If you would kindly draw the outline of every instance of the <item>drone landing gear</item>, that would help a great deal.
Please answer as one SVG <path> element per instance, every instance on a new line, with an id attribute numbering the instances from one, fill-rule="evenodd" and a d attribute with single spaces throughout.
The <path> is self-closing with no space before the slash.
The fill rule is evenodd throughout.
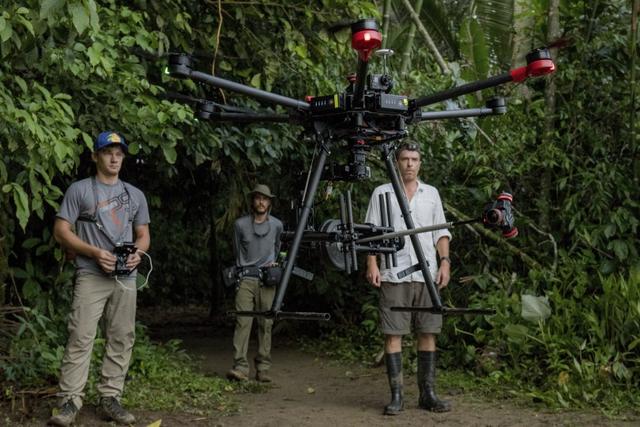
<path id="1" fill-rule="evenodd" d="M 403 307 L 397 306 L 389 308 L 391 311 L 404 312 L 426 312 L 434 314 L 440 314 L 445 316 L 450 315 L 465 315 L 469 314 L 474 315 L 491 315 L 496 314 L 496 309 L 468 308 L 445 307 L 443 306 L 437 307 L 423 307 L 419 306 L 411 307 Z"/>
<path id="2" fill-rule="evenodd" d="M 238 316 L 261 316 L 277 319 L 319 320 L 330 320 L 330 313 L 294 312 L 284 312 L 280 311 L 302 240 L 327 240 L 325 236 L 312 237 L 305 231 L 307 223 L 329 151 L 325 141 L 318 157 L 313 166 L 308 188 L 300 214 L 299 220 L 289 250 L 285 267 L 271 310 L 266 312 L 234 312 Z M 416 233 L 409 235 L 411 243 L 418 259 L 418 264 L 414 267 L 422 272 L 433 306 L 429 307 L 391 307 L 395 311 L 429 312 L 448 315 L 481 314 L 494 314 L 496 310 L 488 309 L 444 307 L 429 271 L 428 265 Z M 407 228 L 410 232 L 416 229 L 411 216 L 407 199 L 401 186 L 400 179 L 393 160 L 393 151 L 388 143 L 383 143 L 381 147 L 388 175 L 390 179 Z M 358 230 L 354 227 L 348 195 L 346 200 L 341 202 L 341 226 L 346 227 L 347 235 L 353 237 Z M 356 240 L 350 242 L 343 248 L 344 254 L 343 262 L 349 271 L 357 271 L 357 264 L 354 259 L 357 248 L 356 243 L 366 243 Z M 390 206 L 387 199 L 385 205 Z"/>
<path id="3" fill-rule="evenodd" d="M 331 316 L 329 313 L 313 312 L 295 312 L 275 311 L 270 310 L 268 311 L 230 311 L 226 313 L 230 315 L 252 317 L 263 317 L 268 319 L 281 320 L 286 319 L 320 321 L 326 321 L 330 320 Z"/>

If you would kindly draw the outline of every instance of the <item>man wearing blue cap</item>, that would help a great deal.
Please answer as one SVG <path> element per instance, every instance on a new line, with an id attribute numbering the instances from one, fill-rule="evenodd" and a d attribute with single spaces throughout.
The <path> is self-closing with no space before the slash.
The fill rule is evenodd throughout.
<path id="1" fill-rule="evenodd" d="M 133 424 L 136 418 L 121 406 L 120 400 L 135 338 L 136 287 L 135 270 L 150 244 L 148 204 L 141 190 L 119 179 L 119 175 L 128 147 L 123 136 L 116 132 L 109 131 L 100 133 L 95 142 L 92 159 L 96 164 L 96 175 L 73 183 L 66 192 L 54 225 L 54 236 L 67 252 L 73 254 L 76 267 L 73 302 L 68 324 L 69 336 L 62 364 L 59 383 L 61 402 L 48 424 L 66 427 L 73 423 L 82 405 L 83 391 L 88 378 L 90 361 L 98 323 L 104 316 L 105 352 L 102 367 L 102 379 L 98 387 L 100 395 L 100 410 L 104 416 L 121 424 Z M 136 250 L 126 258 L 126 268 L 131 274 L 116 273 L 116 257 L 113 249 L 127 242 L 134 242 Z"/>

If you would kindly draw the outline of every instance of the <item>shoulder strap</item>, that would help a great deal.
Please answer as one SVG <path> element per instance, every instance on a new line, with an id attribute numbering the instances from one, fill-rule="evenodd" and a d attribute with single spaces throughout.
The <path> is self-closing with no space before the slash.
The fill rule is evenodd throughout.
<path id="1" fill-rule="evenodd" d="M 91 216 L 87 216 L 83 215 L 78 218 L 78 221 L 82 221 L 89 222 L 95 224 L 99 231 L 115 246 L 117 244 L 113 240 L 105 230 L 103 225 L 98 221 L 98 200 L 97 181 L 95 175 L 91 177 L 91 183 L 92 189 L 95 205 L 93 213 Z M 120 180 L 122 184 L 124 191 L 127 195 L 126 203 L 129 214 L 128 222 L 131 226 L 133 222 L 133 216 L 131 210 L 131 197 L 129 192 L 126 186 L 124 181 Z"/>

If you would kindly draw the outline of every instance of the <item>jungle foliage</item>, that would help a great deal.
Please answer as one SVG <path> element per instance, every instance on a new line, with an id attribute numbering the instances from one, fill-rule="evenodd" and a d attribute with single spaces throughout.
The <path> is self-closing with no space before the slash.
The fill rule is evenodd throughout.
<path id="1" fill-rule="evenodd" d="M 247 208 L 246 191 L 257 181 L 268 182 L 278 197 L 273 213 L 292 227 L 296 218 L 289 201 L 298 200 L 315 147 L 300 137 L 300 128 L 284 125 L 211 124 L 196 120 L 190 108 L 166 98 L 167 92 L 181 92 L 249 107 L 273 108 L 239 96 L 164 75 L 167 51 L 188 51 L 200 57 L 199 68 L 220 76 L 296 98 L 339 91 L 356 64 L 347 31 L 331 34 L 326 29 L 345 18 L 382 17 L 383 2 L 337 0 L 274 2 L 114 0 L 1 1 L 0 32 L 0 302 L 4 306 L 1 367 L 7 386 L 16 389 L 54 384 L 63 350 L 72 270 L 50 234 L 55 211 L 68 184 L 92 172 L 88 154 L 92 139 L 101 129 L 120 129 L 132 146 L 122 177 L 146 191 L 152 212 L 152 251 L 154 271 L 150 288 L 139 297 L 143 307 L 208 300 L 216 314 L 228 303 L 218 271 L 232 259 L 229 241 L 231 222 Z M 458 106 L 477 105 L 497 92 L 509 97 L 509 113 L 501 117 L 420 124 L 411 131 L 424 147 L 423 178 L 440 189 L 450 220 L 476 217 L 484 204 L 503 189 L 514 193 L 520 237 L 506 242 L 474 226 L 455 230 L 452 244 L 454 281 L 442 296 L 452 305 L 497 308 L 497 316 L 450 318 L 439 341 L 445 367 L 460 367 L 497 382 L 508 380 L 551 405 L 598 407 L 614 411 L 640 403 L 640 274 L 638 226 L 640 193 L 636 91 L 637 45 L 629 2 L 611 1 L 561 1 L 559 11 L 562 36 L 572 42 L 557 54 L 558 72 L 552 77 L 457 100 Z M 400 92 L 420 96 L 468 80 L 502 72 L 514 59 L 518 66 L 525 61 L 515 53 L 547 43 L 549 1 L 535 0 L 518 9 L 519 1 L 424 1 L 420 15 L 452 72 L 442 75 L 416 32 L 412 43 L 405 39 L 411 24 L 400 2 L 391 2 L 388 48 L 410 49 L 411 67 L 398 86 Z M 286 298 L 287 307 L 333 311 L 334 323 L 316 326 L 315 332 L 359 328 L 363 351 L 375 351 L 377 331 L 376 295 L 360 276 L 346 277 L 318 259 L 318 249 L 308 249 L 298 264 L 317 273 L 313 283 L 294 281 Z M 357 218 L 363 219 L 369 191 L 385 179 L 375 152 L 369 160 L 375 178 L 369 182 L 323 184 L 315 212 L 316 225 L 336 215 L 336 194 L 348 188 L 354 190 Z M 162 352 L 143 338 L 137 352 Z M 555 81 L 555 109 L 549 110 L 549 81 Z M 389 61 L 393 74 L 401 67 L 402 54 Z M 134 366 L 132 372 L 151 381 L 152 375 Z M 519 30 L 517 39 L 503 28 Z"/>

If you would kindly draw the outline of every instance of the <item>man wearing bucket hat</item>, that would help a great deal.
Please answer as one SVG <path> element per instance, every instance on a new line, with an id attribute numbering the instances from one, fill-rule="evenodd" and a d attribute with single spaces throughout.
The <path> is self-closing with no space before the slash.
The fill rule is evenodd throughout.
<path id="1" fill-rule="evenodd" d="M 99 134 L 95 141 L 92 159 L 96 164 L 96 175 L 73 183 L 66 192 L 54 225 L 54 236 L 67 252 L 73 254 L 76 267 L 73 301 L 68 323 L 69 336 L 62 364 L 59 382 L 61 403 L 49 420 L 50 425 L 67 426 L 73 423 L 82 405 L 83 391 L 88 378 L 90 361 L 98 323 L 103 318 L 106 343 L 102 369 L 102 379 L 97 389 L 101 396 L 99 409 L 105 417 L 122 424 L 134 424 L 136 419 L 119 404 L 135 338 L 136 288 L 135 269 L 140 262 L 142 253 L 148 250 L 150 244 L 148 204 L 141 190 L 119 179 L 119 175 L 128 147 L 123 136 L 116 132 L 107 131 Z M 128 275 L 116 275 L 116 257 L 113 252 L 115 247 L 126 242 L 134 242 L 136 249 L 126 257 L 126 269 L 133 272 Z"/>
<path id="2" fill-rule="evenodd" d="M 235 310 L 240 311 L 266 311 L 270 309 L 275 295 L 275 284 L 266 278 L 267 267 L 275 266 L 280 248 L 280 237 L 283 230 L 282 222 L 270 214 L 271 203 L 274 196 L 267 185 L 257 184 L 250 193 L 252 213 L 237 219 L 234 225 L 234 249 L 239 279 L 235 301 Z M 248 381 L 250 368 L 247 357 L 248 347 L 253 317 L 237 316 L 233 340 L 234 354 L 233 368 L 227 374 L 227 378 L 239 381 Z M 256 380 L 263 382 L 272 382 L 268 372 L 271 366 L 271 333 L 273 320 L 258 316 L 258 353 L 255 358 Z"/>

